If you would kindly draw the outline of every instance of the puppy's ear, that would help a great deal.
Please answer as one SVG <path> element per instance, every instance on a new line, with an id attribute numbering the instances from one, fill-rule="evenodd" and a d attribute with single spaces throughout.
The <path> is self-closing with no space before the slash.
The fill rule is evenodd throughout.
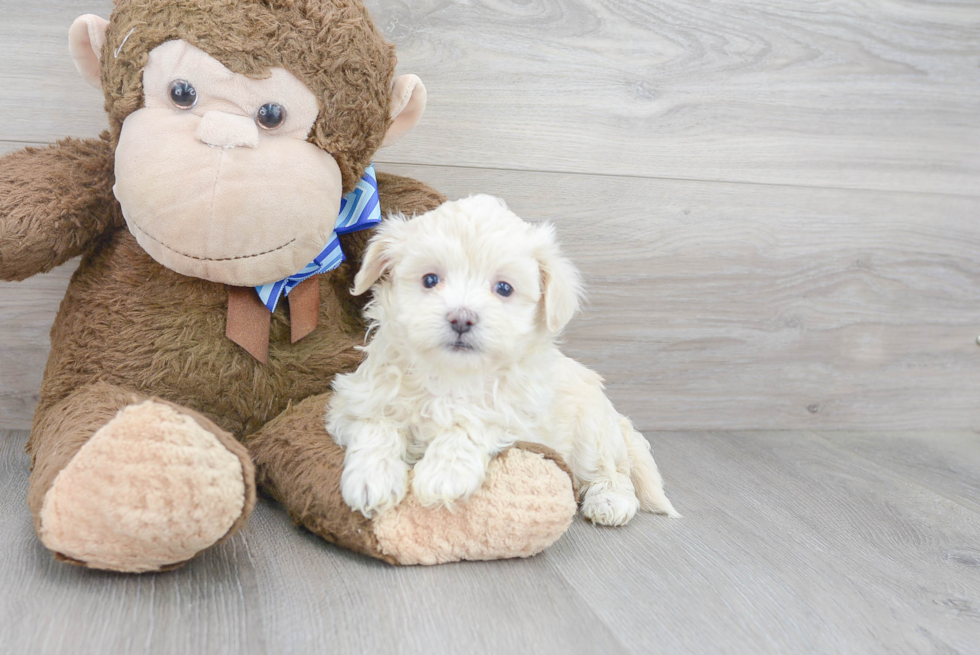
<path id="1" fill-rule="evenodd" d="M 354 287 L 351 291 L 352 295 L 358 296 L 369 290 L 391 264 L 391 246 L 395 243 L 394 234 L 399 223 L 405 219 L 389 218 L 377 230 L 370 240 L 364 256 L 361 267 L 354 280 Z"/>
<path id="2" fill-rule="evenodd" d="M 573 264 L 562 255 L 556 241 L 554 227 L 548 223 L 535 228 L 540 231 L 542 239 L 536 254 L 541 273 L 542 293 L 541 305 L 544 323 L 549 332 L 556 334 L 564 328 L 578 310 L 583 291 L 580 274 Z"/>

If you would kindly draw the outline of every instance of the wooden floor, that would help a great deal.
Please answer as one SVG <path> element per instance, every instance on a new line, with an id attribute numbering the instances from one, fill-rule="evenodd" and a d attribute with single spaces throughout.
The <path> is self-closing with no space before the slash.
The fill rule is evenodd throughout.
<path id="1" fill-rule="evenodd" d="M 0 653 L 36 655 L 74 653 L 176 654 L 272 653 L 569 654 L 958 653 L 980 653 L 980 436 L 972 433 L 820 433 L 816 432 L 658 433 L 650 435 L 674 501 L 686 517 L 677 521 L 643 514 L 623 529 L 598 528 L 579 520 L 548 552 L 528 560 L 400 569 L 340 550 L 292 526 L 281 507 L 263 500 L 245 529 L 231 541 L 174 573 L 127 576 L 94 572 L 55 562 L 35 539 L 25 503 L 27 457 L 23 453 L 24 433 L 0 434 Z"/>
<path id="2" fill-rule="evenodd" d="M 566 351 L 604 374 L 612 399 L 649 435 L 683 521 L 641 516 L 624 529 L 600 529 L 578 521 L 556 546 L 533 560 L 397 569 L 338 550 L 293 527 L 279 506 L 263 501 L 243 533 L 175 573 L 134 577 L 87 571 L 56 563 L 35 539 L 25 504 L 28 462 L 22 450 L 46 360 L 50 325 L 76 262 L 23 283 L 0 283 L 0 429 L 0 474 L 0 654 L 443 653 L 980 653 L 980 151 L 980 4 L 972 0 L 714 0 L 367 0 L 378 26 L 399 47 L 399 72 L 416 72 L 427 84 L 430 106 L 417 130 L 377 156 L 378 169 L 416 176 L 455 197 L 477 192 L 497 193 L 528 220 L 551 220 L 588 282 L 591 303 L 569 328 Z M 93 137 L 106 127 L 101 95 L 78 79 L 67 54 L 67 27 L 81 13 L 110 14 L 111 0 L 0 0 L 0 153 L 69 136 Z"/>

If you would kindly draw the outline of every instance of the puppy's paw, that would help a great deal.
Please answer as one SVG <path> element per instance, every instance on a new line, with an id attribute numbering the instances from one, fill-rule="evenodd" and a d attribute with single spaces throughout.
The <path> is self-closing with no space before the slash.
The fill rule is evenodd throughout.
<path id="1" fill-rule="evenodd" d="M 360 512 L 368 518 L 398 505 L 407 493 L 408 465 L 399 458 L 382 455 L 374 451 L 360 451 L 348 454 L 341 478 L 341 490 L 344 501 L 352 509 Z"/>
<path id="2" fill-rule="evenodd" d="M 426 507 L 443 506 L 451 506 L 454 501 L 467 498 L 482 486 L 486 475 L 487 458 L 475 454 L 461 452 L 451 457 L 442 457 L 430 455 L 430 451 L 415 465 L 412 490 L 421 505 Z"/>
<path id="3" fill-rule="evenodd" d="M 583 516 L 597 524 L 611 526 L 620 526 L 625 524 L 633 518 L 639 507 L 639 501 L 634 494 L 598 486 L 593 486 L 588 489 L 581 505 L 581 511 Z"/>

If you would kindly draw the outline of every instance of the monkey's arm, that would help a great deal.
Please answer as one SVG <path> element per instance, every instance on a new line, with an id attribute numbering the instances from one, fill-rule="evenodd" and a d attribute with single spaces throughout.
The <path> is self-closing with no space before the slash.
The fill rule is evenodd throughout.
<path id="1" fill-rule="evenodd" d="M 122 214 L 112 194 L 114 151 L 106 132 L 98 139 L 66 139 L 46 148 L 28 148 L 0 157 L 0 280 L 20 280 L 47 271 L 88 250 L 108 231 L 123 225 Z"/>

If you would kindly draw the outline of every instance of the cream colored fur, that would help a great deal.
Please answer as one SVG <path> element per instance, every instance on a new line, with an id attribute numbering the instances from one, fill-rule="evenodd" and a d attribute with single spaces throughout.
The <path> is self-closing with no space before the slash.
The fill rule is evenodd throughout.
<path id="1" fill-rule="evenodd" d="M 154 570 L 188 560 L 223 537 L 242 513 L 246 502 L 242 463 L 211 434 L 190 417 L 165 404 L 149 401 L 122 409 L 114 419 L 98 430 L 59 474 L 43 500 L 39 536 L 47 548 L 95 568 L 132 572 Z"/>
<path id="2" fill-rule="evenodd" d="M 347 451 L 341 484 L 343 497 L 351 507 L 369 517 L 400 504 L 409 487 L 409 466 L 415 464 L 411 488 L 421 506 L 449 506 L 474 494 L 483 483 L 492 457 L 518 440 L 549 445 L 566 459 L 582 491 L 582 514 L 599 524 L 624 525 L 639 508 L 678 516 L 667 497 L 648 443 L 605 397 L 600 376 L 560 353 L 554 340 L 577 310 L 581 287 L 577 271 L 559 252 L 551 225 L 531 226 L 509 211 L 501 200 L 482 195 L 448 203 L 412 220 L 393 218 L 371 240 L 353 293 L 362 293 L 374 284 L 374 297 L 366 310 L 374 337 L 365 347 L 367 358 L 355 372 L 336 378 L 326 428 Z M 468 330 L 454 330 L 451 321 L 462 317 L 473 324 Z M 429 289 L 422 282 L 431 274 L 439 281 Z M 498 283 L 508 284 L 513 292 L 503 296 Z"/>

